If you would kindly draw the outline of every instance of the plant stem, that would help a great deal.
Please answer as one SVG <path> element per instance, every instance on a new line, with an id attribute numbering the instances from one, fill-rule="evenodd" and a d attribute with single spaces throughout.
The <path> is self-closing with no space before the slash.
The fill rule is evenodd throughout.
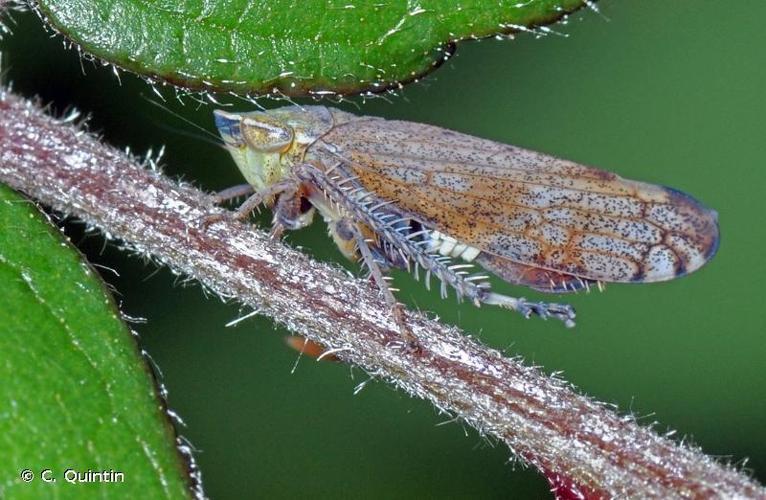
<path id="1" fill-rule="evenodd" d="M 343 361 L 359 366 L 375 377 L 384 379 L 411 395 L 429 400 L 436 408 L 464 420 L 484 434 L 503 441 L 517 457 L 541 470 L 549 478 L 559 497 L 766 497 L 766 491 L 742 472 L 637 424 L 631 416 L 619 415 L 603 405 L 577 393 L 570 384 L 480 344 L 458 330 L 408 310 L 407 320 L 421 347 L 414 352 L 403 347 L 394 320 L 382 297 L 367 280 L 354 279 L 335 267 L 312 260 L 251 226 L 227 217 L 206 227 L 200 222 L 211 213 L 220 213 L 208 195 L 190 186 L 169 179 L 129 155 L 104 144 L 75 124 L 48 116 L 38 105 L 0 88 L 0 181 L 65 214 L 73 215 L 182 274 L 194 278 L 219 295 L 253 308 L 293 332 L 325 346 Z"/>

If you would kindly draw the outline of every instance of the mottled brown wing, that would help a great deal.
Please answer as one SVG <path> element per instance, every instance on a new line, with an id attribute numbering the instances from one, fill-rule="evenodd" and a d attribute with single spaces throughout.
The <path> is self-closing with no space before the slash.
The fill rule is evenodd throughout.
<path id="1" fill-rule="evenodd" d="M 483 252 L 476 257 L 476 263 L 505 281 L 510 283 L 529 287 L 535 290 L 547 293 L 570 293 L 596 286 L 598 282 L 573 275 L 545 269 L 531 265 L 523 264 L 501 257 Z"/>
<path id="2" fill-rule="evenodd" d="M 342 156 L 365 188 L 411 212 L 426 225 L 497 258 L 495 264 L 501 259 L 586 280 L 617 282 L 650 282 L 667 280 L 699 269 L 715 252 L 718 241 L 717 215 L 690 197 L 673 189 L 625 179 L 611 173 L 527 150 L 431 126 L 408 122 L 367 119 L 338 125 L 311 148 L 312 154 L 322 155 L 321 150 L 332 149 L 335 157 Z"/>

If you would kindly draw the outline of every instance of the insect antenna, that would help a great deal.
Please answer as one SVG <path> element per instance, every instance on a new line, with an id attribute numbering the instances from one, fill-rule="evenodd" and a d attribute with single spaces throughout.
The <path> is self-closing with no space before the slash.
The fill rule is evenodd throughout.
<path id="1" fill-rule="evenodd" d="M 181 129 L 176 129 L 167 125 L 155 121 L 155 125 L 162 129 L 184 136 L 198 139 L 225 149 L 225 145 L 220 137 L 201 126 L 178 113 L 167 106 L 155 100 L 142 95 L 141 97 L 148 102 L 187 124 L 202 132 L 204 135 L 200 136 Z"/>

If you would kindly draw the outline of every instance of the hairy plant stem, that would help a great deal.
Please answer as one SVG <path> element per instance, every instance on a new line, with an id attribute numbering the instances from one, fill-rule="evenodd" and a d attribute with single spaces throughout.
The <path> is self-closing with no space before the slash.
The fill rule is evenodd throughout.
<path id="1" fill-rule="evenodd" d="M 0 181 L 65 214 L 74 215 L 182 274 L 194 278 L 218 294 L 253 308 L 288 329 L 328 348 L 342 361 L 360 366 L 375 377 L 384 379 L 415 397 L 427 399 L 440 410 L 459 417 L 483 433 L 504 442 L 517 457 L 541 470 L 550 480 L 558 497 L 766 497 L 766 491 L 744 474 L 705 455 L 698 450 L 658 434 L 576 392 L 570 384 L 484 346 L 459 331 L 416 312 L 406 312 L 406 318 L 421 347 L 415 351 L 404 348 L 392 316 L 382 297 L 369 282 L 351 277 L 335 267 L 312 260 L 252 226 L 225 218 L 206 227 L 200 221 L 216 210 L 209 195 L 169 179 L 125 153 L 108 146 L 70 122 L 50 117 L 36 104 L 0 88 Z"/>

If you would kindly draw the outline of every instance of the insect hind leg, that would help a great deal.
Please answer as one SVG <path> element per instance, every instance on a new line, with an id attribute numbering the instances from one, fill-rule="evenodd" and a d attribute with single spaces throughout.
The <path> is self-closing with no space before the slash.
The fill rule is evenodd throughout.
<path id="1" fill-rule="evenodd" d="M 524 298 L 516 298 L 492 292 L 488 292 L 479 300 L 483 303 L 509 309 L 517 312 L 528 318 L 532 315 L 536 315 L 544 319 L 553 318 L 561 320 L 567 328 L 575 327 L 575 310 L 571 305 L 554 303 L 538 302 L 533 302 L 529 301 Z"/>

